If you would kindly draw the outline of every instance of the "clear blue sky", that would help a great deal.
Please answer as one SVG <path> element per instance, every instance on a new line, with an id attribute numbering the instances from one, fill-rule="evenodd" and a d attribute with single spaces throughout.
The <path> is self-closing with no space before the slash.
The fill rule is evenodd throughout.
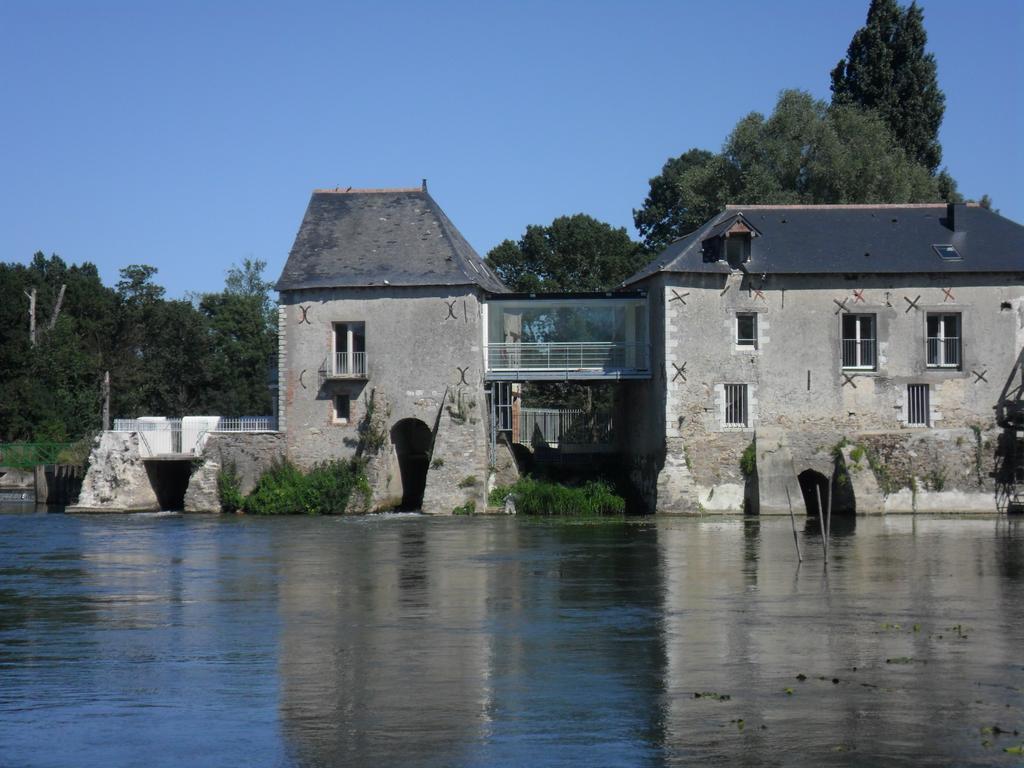
<path id="1" fill-rule="evenodd" d="M 666 159 L 694 146 L 717 150 L 739 117 L 751 111 L 770 112 L 780 89 L 799 87 L 827 99 L 830 72 L 865 17 L 868 0 L 735 0 L 731 2 L 284 3 L 1 0 L 0 5 L 0 261 L 27 261 L 36 250 L 97 264 L 109 285 L 127 263 L 152 263 L 171 296 L 221 288 L 226 268 L 246 257 L 267 260 L 269 277 L 277 279 L 313 188 L 323 186 L 412 186 L 427 176 L 431 192 L 481 255 L 502 240 L 563 214 L 583 212 L 633 231 L 631 214 Z M 948 106 L 941 135 L 945 162 L 969 198 L 989 193 L 1004 214 L 1024 223 L 1024 52 L 1024 3 L 1020 0 L 923 0 L 930 50 L 936 54 Z"/>

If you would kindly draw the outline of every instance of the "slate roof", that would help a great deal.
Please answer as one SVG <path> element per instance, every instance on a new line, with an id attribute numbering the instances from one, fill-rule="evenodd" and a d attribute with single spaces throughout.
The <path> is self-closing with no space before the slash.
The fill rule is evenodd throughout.
<path id="1" fill-rule="evenodd" d="M 348 287 L 476 285 L 487 291 L 502 293 L 508 290 L 459 232 L 425 188 L 366 190 L 314 190 L 284 269 L 275 287 L 279 291 L 315 288 Z"/>
<path id="2" fill-rule="evenodd" d="M 761 235 L 752 239 L 750 258 L 743 267 L 753 273 L 777 274 L 794 273 L 911 273 L 1024 272 L 1024 226 L 975 205 L 957 205 L 953 211 L 945 204 L 908 205 L 736 206 L 728 207 L 697 230 L 671 243 L 655 260 L 623 282 L 627 286 L 659 272 L 728 273 L 731 267 L 724 261 L 705 261 L 701 244 L 739 211 Z M 952 245 L 961 258 L 955 261 L 942 258 L 933 246 Z M 952 211 L 958 229 L 954 233 L 949 215 Z"/>

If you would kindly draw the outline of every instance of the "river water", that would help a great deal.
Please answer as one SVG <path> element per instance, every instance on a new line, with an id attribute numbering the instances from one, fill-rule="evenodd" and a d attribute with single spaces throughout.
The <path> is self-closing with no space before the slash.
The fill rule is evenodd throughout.
<path id="1" fill-rule="evenodd" d="M 1024 744 L 1024 669 L 1024 523 L 1016 520 L 894 517 L 835 524 L 829 568 L 823 568 L 820 538 L 812 527 L 799 532 L 806 560 L 798 569 L 789 519 L 655 519 L 624 523 L 577 524 L 510 518 L 425 518 L 414 516 L 267 519 L 163 515 L 85 517 L 30 513 L 0 515 L 0 766 L 303 766 L 1020 765 L 1021 757 L 1003 750 Z"/>

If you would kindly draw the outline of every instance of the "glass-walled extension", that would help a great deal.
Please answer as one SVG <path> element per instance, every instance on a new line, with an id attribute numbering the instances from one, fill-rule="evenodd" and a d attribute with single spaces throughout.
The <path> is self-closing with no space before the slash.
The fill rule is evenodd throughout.
<path id="1" fill-rule="evenodd" d="M 585 294 L 492 295 L 485 303 L 487 377 L 492 380 L 554 380 L 650 378 L 650 361 L 647 296 L 645 292 Z"/>

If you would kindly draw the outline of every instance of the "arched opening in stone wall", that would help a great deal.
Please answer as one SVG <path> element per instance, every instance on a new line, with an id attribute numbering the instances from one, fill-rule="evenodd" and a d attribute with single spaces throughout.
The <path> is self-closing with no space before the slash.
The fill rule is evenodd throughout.
<path id="1" fill-rule="evenodd" d="M 797 476 L 803 497 L 807 516 L 820 518 L 822 511 L 821 507 L 828 505 L 829 481 L 827 477 L 821 473 L 811 469 L 806 469 Z M 821 503 L 819 506 L 819 492 Z"/>
<path id="2" fill-rule="evenodd" d="M 423 421 L 413 418 L 407 418 L 397 422 L 391 429 L 391 439 L 397 455 L 402 486 L 402 497 L 401 508 L 405 510 L 421 510 L 429 464 L 432 441 L 431 429 Z"/>
<path id="3" fill-rule="evenodd" d="M 187 490 L 192 469 L 192 460 L 181 460 L 149 459 L 145 461 L 146 472 L 151 486 L 155 494 L 161 510 L 166 511 L 180 511 L 184 509 L 184 498 Z"/>

